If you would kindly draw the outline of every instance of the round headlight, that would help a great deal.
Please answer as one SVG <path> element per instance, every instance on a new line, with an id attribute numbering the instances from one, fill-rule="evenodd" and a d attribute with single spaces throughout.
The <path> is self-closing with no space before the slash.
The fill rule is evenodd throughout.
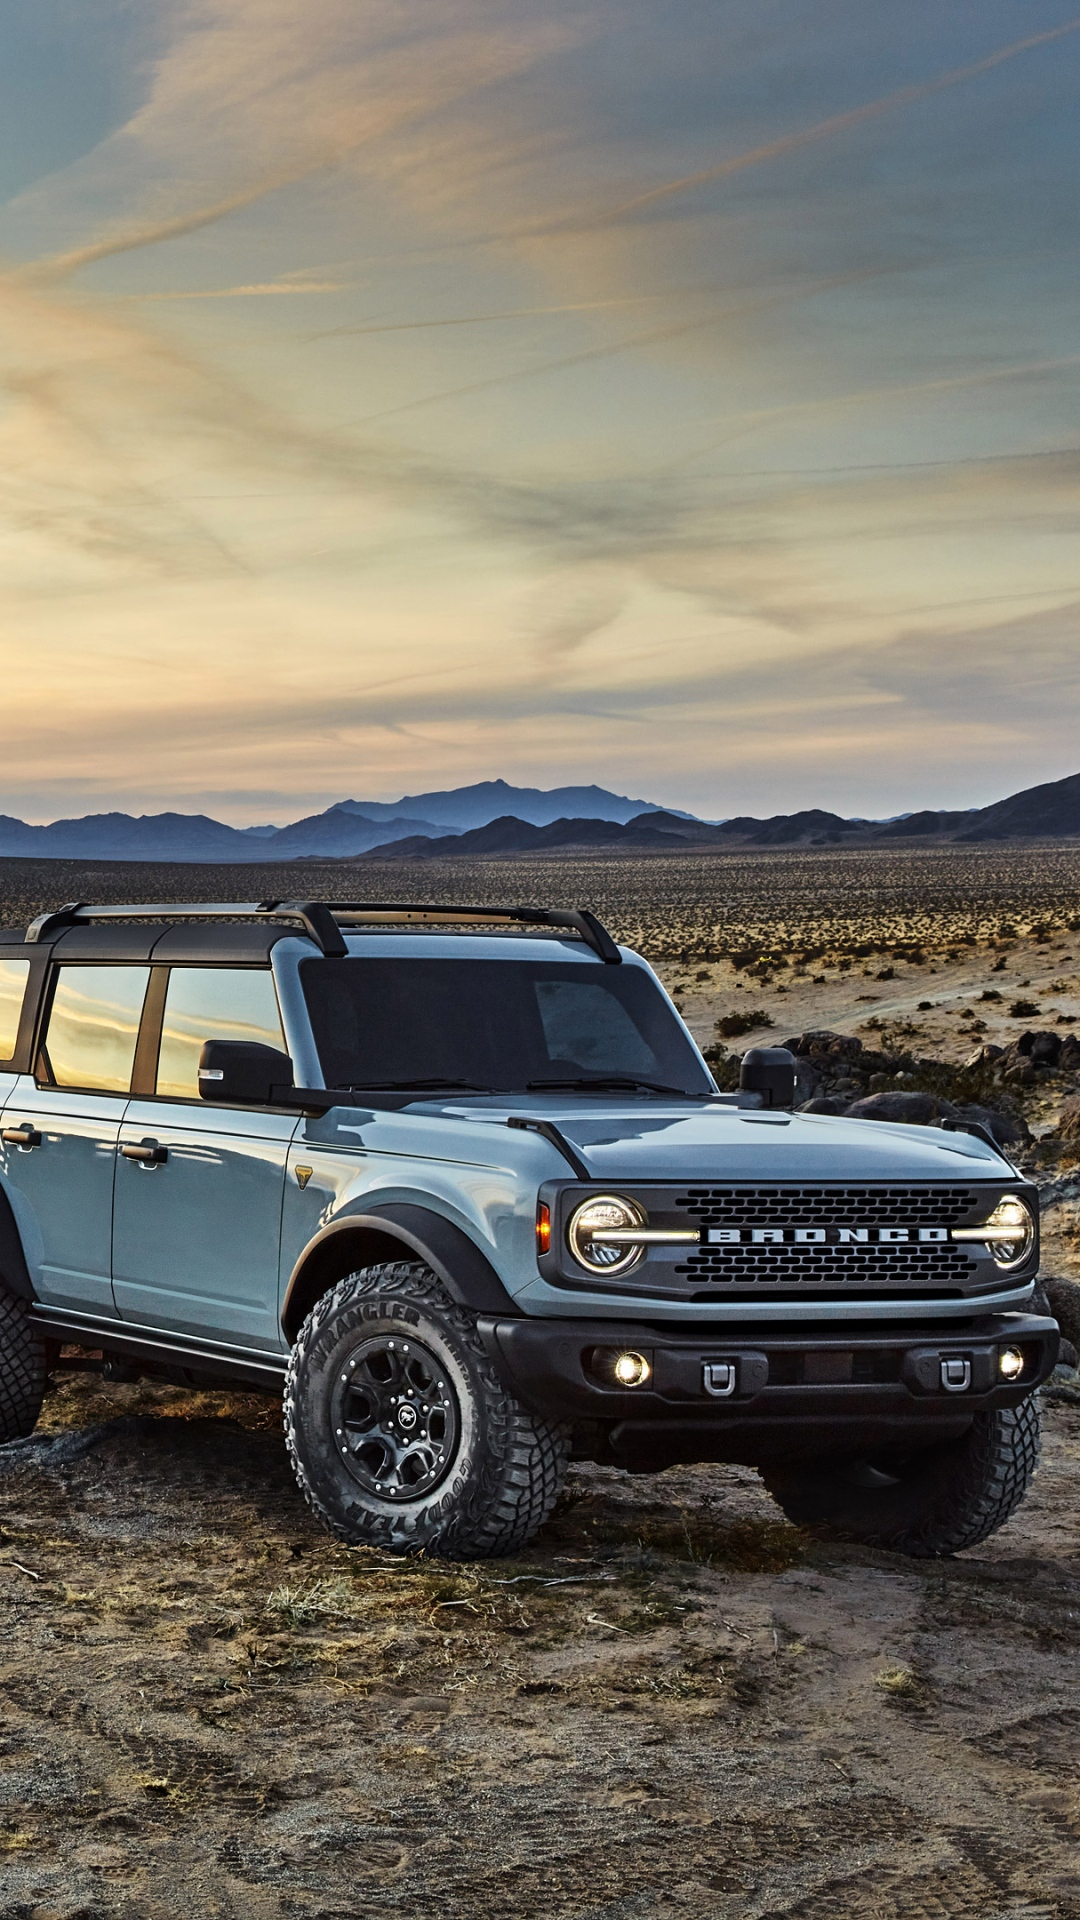
<path id="1" fill-rule="evenodd" d="M 615 1239 L 609 1241 L 602 1236 L 631 1231 L 645 1226 L 647 1216 L 637 1204 L 619 1196 L 602 1195 L 588 1199 L 576 1208 L 569 1220 L 567 1238 L 570 1251 L 576 1261 L 593 1272 L 618 1276 L 639 1263 L 644 1253 L 643 1247 L 622 1245 Z"/>
<path id="2" fill-rule="evenodd" d="M 1005 1269 L 1012 1269 L 1022 1265 L 1031 1253 L 1035 1239 L 1035 1224 L 1031 1211 L 1026 1202 L 1017 1196 L 1004 1196 L 985 1224 L 994 1230 L 994 1238 L 988 1242 L 996 1264 Z"/>

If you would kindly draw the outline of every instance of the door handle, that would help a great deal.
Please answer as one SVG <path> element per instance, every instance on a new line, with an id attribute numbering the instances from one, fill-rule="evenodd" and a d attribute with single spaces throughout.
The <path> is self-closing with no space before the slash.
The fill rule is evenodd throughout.
<path id="1" fill-rule="evenodd" d="M 168 1149 L 151 1138 L 138 1143 L 126 1143 L 121 1145 L 120 1152 L 123 1157 L 146 1168 L 150 1168 L 164 1164 L 168 1157 Z"/>
<path id="2" fill-rule="evenodd" d="M 28 1124 L 21 1125 L 4 1128 L 0 1136 L 5 1144 L 12 1145 L 24 1150 L 29 1150 L 42 1144 L 41 1132 Z"/>

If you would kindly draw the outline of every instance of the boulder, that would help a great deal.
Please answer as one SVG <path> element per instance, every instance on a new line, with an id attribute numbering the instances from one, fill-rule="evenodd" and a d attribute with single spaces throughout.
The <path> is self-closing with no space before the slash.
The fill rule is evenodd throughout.
<path id="1" fill-rule="evenodd" d="M 1057 1064 L 1059 1071 L 1071 1073 L 1080 1073 L 1080 1037 L 1070 1032 L 1063 1040 Z"/>
<path id="2" fill-rule="evenodd" d="M 812 1030 L 783 1042 L 786 1047 L 797 1056 L 807 1056 L 815 1059 L 819 1056 L 826 1056 L 838 1063 L 841 1058 L 853 1058 L 862 1052 L 862 1041 L 854 1036 L 837 1034 L 827 1030 Z"/>
<path id="3" fill-rule="evenodd" d="M 927 1125 L 942 1118 L 958 1118 L 957 1109 L 948 1101 L 926 1092 L 884 1091 L 854 1101 L 847 1109 L 848 1117 L 864 1119 Z"/>
<path id="4" fill-rule="evenodd" d="M 848 1103 L 845 1098 L 815 1097 L 802 1104 L 798 1110 L 804 1113 L 838 1116 L 842 1115 L 847 1111 Z"/>
<path id="5" fill-rule="evenodd" d="M 820 1095 L 823 1082 L 819 1067 L 819 1062 L 807 1055 L 797 1053 L 795 1057 L 796 1073 L 796 1103 L 802 1105 Z"/>
<path id="6" fill-rule="evenodd" d="M 1032 1063 L 1038 1067 L 1053 1068 L 1057 1066 L 1062 1048 L 1061 1035 L 1051 1031 L 1043 1031 L 1033 1035 L 1029 1055 Z"/>
<path id="7" fill-rule="evenodd" d="M 1064 1102 L 1057 1126 L 1057 1135 L 1060 1140 L 1075 1143 L 1080 1142 L 1080 1095 L 1072 1095 Z"/>
<path id="8" fill-rule="evenodd" d="M 1061 1036 L 1050 1030 L 1024 1032 L 1008 1045 L 1000 1055 L 997 1064 L 1007 1075 L 1021 1070 L 1026 1066 L 1039 1070 L 1053 1070 L 1057 1066 L 1062 1050 Z"/>
<path id="9" fill-rule="evenodd" d="M 1042 1284 L 1051 1312 L 1058 1323 L 1064 1340 L 1072 1349 L 1074 1353 L 1080 1350 L 1080 1284 L 1070 1278 L 1056 1277 L 1043 1277 Z M 1068 1365 L 1068 1356 L 1063 1354 L 1062 1357 Z"/>
<path id="10" fill-rule="evenodd" d="M 979 1123 L 987 1129 L 1000 1147 L 1023 1146 L 1031 1143 L 1032 1137 L 1029 1127 L 1021 1114 L 1010 1110 L 991 1109 L 975 1104 L 962 1104 L 957 1109 L 957 1117 Z"/>
<path id="11" fill-rule="evenodd" d="M 987 1043 L 978 1047 L 963 1063 L 965 1069 L 994 1065 L 1002 1059 L 1005 1049 L 998 1045 L 991 1043 Z"/>

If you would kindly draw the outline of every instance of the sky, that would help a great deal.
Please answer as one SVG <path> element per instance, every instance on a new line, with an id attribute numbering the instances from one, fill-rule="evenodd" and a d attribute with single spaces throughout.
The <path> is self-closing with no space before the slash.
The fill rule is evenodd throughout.
<path id="1" fill-rule="evenodd" d="M 111 0 L 0 0 L 0 811 L 38 820 L 107 809 L 206 811 L 239 824 L 293 819 L 346 796 L 384 799 L 496 777 L 541 787 L 590 781 L 714 817 L 814 805 L 874 817 L 927 806 L 974 806 L 1079 769 L 1080 143 L 1076 137 L 1080 14 L 1050 0 L 664 0 Z"/>

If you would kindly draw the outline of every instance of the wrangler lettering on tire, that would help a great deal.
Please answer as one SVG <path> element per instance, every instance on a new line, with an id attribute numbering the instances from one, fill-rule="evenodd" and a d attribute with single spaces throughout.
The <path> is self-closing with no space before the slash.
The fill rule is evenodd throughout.
<path id="1" fill-rule="evenodd" d="M 422 1264 L 394 1263 L 353 1273 L 320 1299 L 301 1327 L 290 1361 L 285 1394 L 285 1421 L 290 1457 L 303 1495 L 322 1522 L 342 1540 L 397 1552 L 421 1550 L 461 1558 L 480 1558 L 514 1551 L 544 1522 L 560 1491 L 569 1451 L 569 1429 L 531 1413 L 501 1384 L 470 1317 Z"/>

